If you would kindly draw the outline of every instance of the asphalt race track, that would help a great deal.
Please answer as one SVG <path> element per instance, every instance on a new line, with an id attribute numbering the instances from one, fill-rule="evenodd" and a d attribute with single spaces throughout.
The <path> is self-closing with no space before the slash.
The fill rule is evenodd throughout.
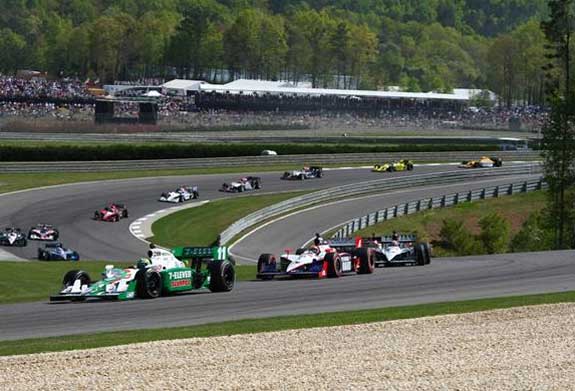
<path id="1" fill-rule="evenodd" d="M 373 275 L 348 276 L 335 280 L 286 280 L 239 282 L 233 292 L 220 294 L 195 293 L 153 300 L 137 300 L 130 302 L 51 303 L 43 302 L 0 306 L 0 340 L 63 335 L 107 331 L 182 326 L 229 320 L 359 309 L 509 295 L 575 290 L 575 251 L 503 255 L 452 259 L 433 259 L 430 266 L 377 269 Z M 52 223 L 60 229 L 63 243 L 79 250 L 84 258 L 129 260 L 139 258 L 145 249 L 145 245 L 129 235 L 128 226 L 132 220 L 167 206 L 155 201 L 161 192 L 183 184 L 198 184 L 203 200 L 225 196 L 217 191 L 222 182 L 234 179 L 236 174 L 174 178 L 145 179 L 74 185 L 20 193 L 0 197 L 3 207 L 0 216 L 0 225 L 17 225 L 25 229 L 38 222 Z M 327 206 L 292 216 L 269 225 L 244 239 L 232 251 L 251 260 L 261 252 L 279 252 L 286 246 L 297 247 L 312 235 L 346 219 L 384 207 L 414 199 L 523 179 L 516 177 L 445 186 L 414 189 Z M 324 179 L 299 182 L 280 181 L 278 173 L 262 174 L 265 192 L 331 187 L 335 185 L 378 178 L 388 174 L 373 174 L 365 170 L 328 171 Z M 90 220 L 93 211 L 108 201 L 123 201 L 129 205 L 131 217 L 119 223 L 104 223 Z M 457 168 L 449 167 L 419 167 L 414 173 L 452 170 Z M 17 255 L 34 256 L 37 247 L 33 244 Z M 396 173 L 391 175 L 413 175 L 409 173 Z"/>
<path id="2" fill-rule="evenodd" d="M 376 269 L 373 275 L 349 275 L 340 279 L 259 281 L 238 283 L 231 293 L 195 293 L 152 300 L 137 300 L 129 302 L 50 303 L 46 302 L 0 306 L 0 340 L 16 339 L 120 330 L 182 326 L 229 320 L 371 308 L 499 296 L 575 290 L 575 251 L 519 254 L 452 259 L 433 259 L 430 266 Z"/>
<path id="3" fill-rule="evenodd" d="M 81 259 L 127 261 L 137 260 L 146 253 L 146 245 L 131 235 L 128 228 L 131 222 L 138 218 L 173 205 L 157 201 L 162 192 L 172 190 L 182 185 L 198 185 L 202 200 L 212 200 L 224 197 L 236 197 L 240 195 L 219 192 L 222 183 L 237 180 L 241 174 L 220 174 L 177 177 L 147 178 L 76 184 L 0 196 L 0 227 L 15 226 L 27 231 L 30 227 L 39 223 L 53 224 L 60 232 L 60 241 L 66 246 L 79 251 Z M 453 170 L 458 170 L 453 166 L 422 166 L 411 172 L 387 173 L 373 173 L 366 169 L 325 171 L 324 178 L 304 181 L 288 181 L 280 180 L 280 173 L 245 173 L 262 177 L 263 190 L 245 194 L 259 194 L 284 191 L 315 190 L 345 184 L 382 178 Z M 95 221 L 91 219 L 95 210 L 102 208 L 109 202 L 124 202 L 129 209 L 130 217 L 117 223 Z M 37 247 L 42 246 L 42 242 L 29 241 L 28 247 L 22 248 L 2 247 L 17 256 L 28 259 L 35 258 L 37 254 Z"/>

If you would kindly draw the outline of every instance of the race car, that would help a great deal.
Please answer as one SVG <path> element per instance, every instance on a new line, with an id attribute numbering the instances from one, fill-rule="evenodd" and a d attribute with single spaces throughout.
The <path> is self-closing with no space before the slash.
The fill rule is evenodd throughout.
<path id="1" fill-rule="evenodd" d="M 128 300 L 136 298 L 149 299 L 205 288 L 213 292 L 227 292 L 233 289 L 235 282 L 235 269 L 233 263 L 229 259 L 226 247 L 179 247 L 171 251 L 155 248 L 151 248 L 148 252 L 148 257 L 140 259 L 135 266 L 124 269 L 116 268 L 112 265 L 107 265 L 100 281 L 92 281 L 87 272 L 79 270 L 71 270 L 64 275 L 62 288 L 58 294 L 50 297 L 50 301 L 82 301 L 93 298 L 97 299 Z"/>
<path id="2" fill-rule="evenodd" d="M 301 170 L 287 171 L 282 175 L 281 179 L 286 180 L 300 180 L 317 178 L 321 178 L 323 175 L 323 170 L 321 167 L 313 166 L 311 167 L 305 167 Z"/>
<path id="3" fill-rule="evenodd" d="M 338 251 L 358 251 L 352 249 L 369 249 L 375 258 L 375 265 L 383 267 L 390 266 L 422 266 L 430 263 L 431 257 L 431 248 L 427 242 L 418 242 L 416 235 L 399 235 L 395 239 L 391 236 L 383 236 L 379 238 L 350 238 L 338 240 L 334 240 L 330 242 L 331 247 L 338 249 Z"/>
<path id="4" fill-rule="evenodd" d="M 377 164 L 373 166 L 372 172 L 386 172 L 403 171 L 407 170 L 408 171 L 412 171 L 414 167 L 413 161 L 404 159 L 402 160 L 390 162 L 386 162 L 382 164 Z"/>
<path id="5" fill-rule="evenodd" d="M 94 211 L 94 219 L 97 220 L 111 222 L 117 222 L 122 218 L 126 218 L 129 216 L 127 207 L 123 204 L 117 203 L 112 203 L 98 211 Z"/>
<path id="6" fill-rule="evenodd" d="M 54 241 L 59 238 L 59 234 L 58 230 L 51 225 L 47 224 L 39 224 L 34 227 L 30 228 L 28 235 L 28 239 L 31 240 Z"/>
<path id="7" fill-rule="evenodd" d="M 193 199 L 198 199 L 199 195 L 198 186 L 182 186 L 174 191 L 166 192 L 162 193 L 158 201 L 164 202 L 175 203 L 179 203 L 187 201 Z"/>
<path id="8" fill-rule="evenodd" d="M 71 249 L 65 248 L 63 246 L 60 242 L 46 244 L 44 248 L 38 248 L 38 259 L 50 261 L 51 260 L 63 260 L 78 261 L 80 258 L 78 252 Z"/>
<path id="9" fill-rule="evenodd" d="M 495 157 L 491 157 L 483 156 L 478 160 L 474 160 L 464 161 L 458 166 L 461 168 L 485 168 L 502 167 L 502 159 Z"/>
<path id="10" fill-rule="evenodd" d="M 294 255 L 288 251 L 280 256 L 278 260 L 273 254 L 263 254 L 259 256 L 257 267 L 257 279 L 266 280 L 272 279 L 277 276 L 299 277 L 332 278 L 337 278 L 346 273 L 369 274 L 373 273 L 375 266 L 375 258 L 370 249 L 359 249 L 353 253 L 347 252 L 339 252 L 327 243 L 325 244 L 315 245 L 307 249 L 298 249 Z"/>
<path id="11" fill-rule="evenodd" d="M 242 177 L 238 182 L 224 183 L 219 191 L 230 192 L 241 192 L 261 189 L 261 177 L 248 176 L 246 177 Z"/>
<path id="12" fill-rule="evenodd" d="M 4 246 L 8 246 L 23 247 L 27 245 L 27 238 L 25 234 L 19 228 L 9 227 L 0 232 L 0 245 Z"/>

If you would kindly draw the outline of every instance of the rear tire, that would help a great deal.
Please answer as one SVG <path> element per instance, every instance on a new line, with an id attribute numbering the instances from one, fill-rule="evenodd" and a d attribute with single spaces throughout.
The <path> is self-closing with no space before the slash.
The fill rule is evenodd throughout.
<path id="1" fill-rule="evenodd" d="M 341 277 L 342 273 L 342 263 L 340 257 L 336 254 L 331 253 L 326 255 L 325 261 L 329 262 L 328 263 L 328 269 L 327 274 L 329 278 L 337 278 Z"/>
<path id="2" fill-rule="evenodd" d="M 417 244 L 415 250 L 416 259 L 417 265 L 422 266 L 426 265 L 425 264 L 425 249 L 423 244 Z"/>
<path id="3" fill-rule="evenodd" d="M 271 263 L 275 263 L 274 255 L 270 254 L 261 254 L 258 260 L 257 269 L 257 273 L 262 273 L 266 266 L 270 265 Z M 264 280 L 269 280 L 273 279 L 273 275 L 271 276 L 261 276 L 260 274 L 259 279 Z M 277 264 L 276 266 L 276 271 L 277 269 Z"/>
<path id="4" fill-rule="evenodd" d="M 232 264 L 228 261 L 213 261 L 208 265 L 210 272 L 210 282 L 209 287 L 210 291 L 215 292 L 227 292 L 232 290 L 234 286 L 235 282 L 235 270 Z"/>
<path id="5" fill-rule="evenodd" d="M 431 260 L 431 249 L 429 243 L 425 242 L 424 244 L 423 242 L 425 260 L 425 264 L 430 264 Z"/>
<path id="6" fill-rule="evenodd" d="M 146 271 L 142 270 L 137 273 L 136 280 L 136 290 L 137 296 L 143 299 L 152 299 L 156 298 L 160 296 L 162 291 L 162 279 L 160 273 L 150 270 Z"/>
<path id="7" fill-rule="evenodd" d="M 373 274 L 375 267 L 375 255 L 372 249 L 368 248 L 359 248 L 357 251 L 357 255 L 360 261 L 359 269 L 357 271 L 358 274 Z"/>
<path id="8" fill-rule="evenodd" d="M 295 253 L 296 255 L 300 255 L 304 253 L 307 250 L 304 248 L 298 248 Z"/>

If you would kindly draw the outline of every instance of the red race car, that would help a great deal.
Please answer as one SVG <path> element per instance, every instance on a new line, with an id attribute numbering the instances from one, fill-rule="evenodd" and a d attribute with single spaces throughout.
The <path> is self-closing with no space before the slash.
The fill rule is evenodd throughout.
<path id="1" fill-rule="evenodd" d="M 122 218 L 128 218 L 128 211 L 127 207 L 123 204 L 116 203 L 112 203 L 100 210 L 94 212 L 94 219 L 102 221 L 117 222 Z"/>

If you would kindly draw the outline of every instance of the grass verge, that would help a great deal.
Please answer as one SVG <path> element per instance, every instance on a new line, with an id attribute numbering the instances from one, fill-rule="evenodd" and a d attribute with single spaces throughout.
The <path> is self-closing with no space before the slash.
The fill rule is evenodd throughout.
<path id="1" fill-rule="evenodd" d="M 92 278 L 98 277 L 106 265 L 113 262 L 97 261 L 63 262 L 50 261 L 52 262 L 1 262 L 2 272 L 3 276 L 0 280 L 0 304 L 9 304 L 14 303 L 47 300 L 50 295 L 57 293 L 61 286 L 63 276 L 68 270 L 80 269 L 89 273 Z M 250 280 L 255 278 L 256 271 L 256 267 L 251 265 L 238 265 L 236 268 L 238 280 Z M 127 263 L 114 263 L 115 266 L 124 267 L 131 266 Z"/>
<path id="2" fill-rule="evenodd" d="M 202 337 L 222 336 L 285 330 L 347 325 L 452 314 L 457 314 L 532 305 L 551 304 L 575 302 L 575 291 L 568 292 L 464 301 L 417 305 L 347 312 L 340 312 L 298 316 L 291 316 L 235 321 L 187 327 L 105 333 L 0 342 L 0 356 L 14 355 L 93 348 L 162 340 Z"/>
<path id="3" fill-rule="evenodd" d="M 480 231 L 479 220 L 490 213 L 496 212 L 511 223 L 511 237 L 519 231 L 524 221 L 528 218 L 529 214 L 540 210 L 545 206 L 546 194 L 542 191 L 520 194 L 498 198 L 464 203 L 451 207 L 430 210 L 390 220 L 364 229 L 354 234 L 360 236 L 371 236 L 373 232 L 378 236 L 395 231 L 400 232 L 415 232 L 419 237 L 431 242 L 438 242 L 440 238 L 439 234 L 444 220 L 455 220 L 464 221 L 465 226 L 473 233 L 477 235 Z M 434 249 L 434 256 L 452 256 L 455 254 L 435 244 Z"/>
<path id="4" fill-rule="evenodd" d="M 214 201 L 204 205 L 174 213 L 155 222 L 152 226 L 154 237 L 149 240 L 164 247 L 173 247 L 185 245 L 191 243 L 201 246 L 211 245 L 220 233 L 233 223 L 253 212 L 282 201 L 305 194 L 308 192 L 291 192 L 275 194 L 222 199 Z"/>
<path id="5" fill-rule="evenodd" d="M 193 169 L 158 170 L 148 171 L 128 171 L 106 172 L 80 173 L 62 173 L 52 172 L 28 174 L 24 173 L 6 174 L 0 174 L 0 193 L 4 193 L 47 186 L 58 185 L 82 182 L 138 178 L 168 176 L 201 175 L 215 174 L 261 172 L 278 172 L 296 169 L 301 169 L 301 166 L 270 165 L 268 166 L 254 166 Z"/>

